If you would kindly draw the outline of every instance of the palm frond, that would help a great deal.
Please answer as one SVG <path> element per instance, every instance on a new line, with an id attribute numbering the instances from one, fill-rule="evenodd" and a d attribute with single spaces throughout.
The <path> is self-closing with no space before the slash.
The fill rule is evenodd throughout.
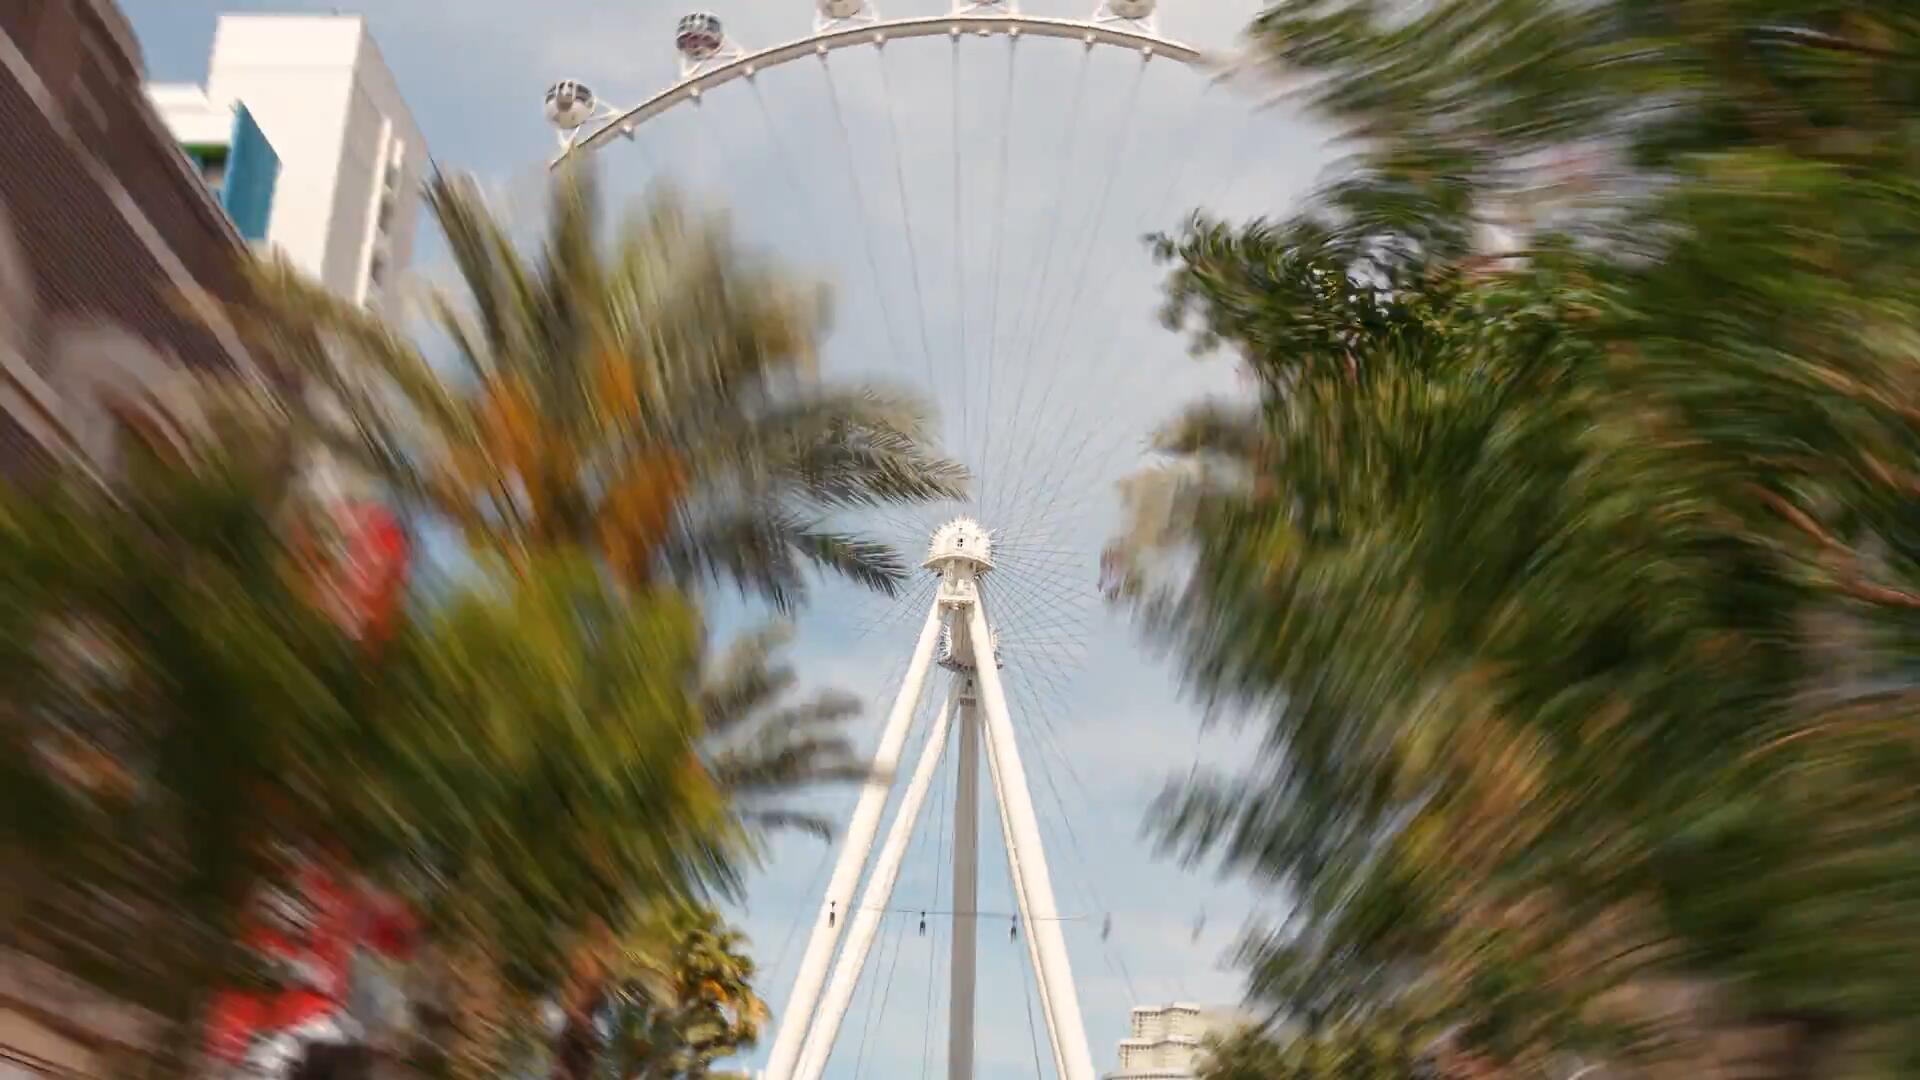
<path id="1" fill-rule="evenodd" d="M 777 699 L 796 683 L 796 675 L 789 665 L 773 663 L 774 653 L 792 640 L 792 627 L 786 624 L 773 624 L 739 636 L 720 659 L 717 669 L 704 677 L 700 690 L 701 709 L 709 737 L 724 736 L 755 714 L 755 710 Z"/>
<path id="2" fill-rule="evenodd" d="M 807 566 L 837 574 L 890 596 L 908 576 L 908 565 L 894 549 L 882 543 L 817 529 L 808 521 L 779 507 L 753 503 L 728 512 L 685 523 L 661 555 L 669 569 L 682 580 L 727 581 L 744 592 L 761 595 L 781 611 L 790 610 L 807 592 Z"/>
<path id="3" fill-rule="evenodd" d="M 795 550 L 823 569 L 830 570 L 859 584 L 887 596 L 894 596 L 911 571 L 911 567 L 894 548 L 886 544 L 841 533 L 809 530 L 795 534 L 791 542 Z"/>
<path id="4" fill-rule="evenodd" d="M 467 287 L 489 354 L 495 358 L 534 356 L 534 342 L 527 315 L 536 305 L 535 277 L 501 223 L 488 206 L 478 184 L 472 178 L 435 171 L 425 188 L 428 205 L 446 238 L 456 266 Z"/>
<path id="5" fill-rule="evenodd" d="M 742 814 L 749 827 L 762 831 L 797 831 L 817 838 L 823 841 L 832 841 L 838 833 L 834 822 L 824 816 L 786 809 L 749 810 Z"/>
<path id="6" fill-rule="evenodd" d="M 708 768 L 723 788 L 738 795 L 819 782 L 867 778 L 869 771 L 855 762 L 850 741 L 841 734 L 769 728 L 756 738 L 709 752 Z"/>

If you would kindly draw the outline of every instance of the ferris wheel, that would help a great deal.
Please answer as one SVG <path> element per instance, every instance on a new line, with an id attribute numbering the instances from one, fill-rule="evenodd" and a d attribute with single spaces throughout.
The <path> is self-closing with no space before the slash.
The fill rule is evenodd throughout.
<path id="1" fill-rule="evenodd" d="M 970 467 L 974 488 L 966 502 L 879 515 L 880 530 L 925 553 L 919 585 L 869 614 L 861 633 L 902 647 L 874 760 L 812 911 L 763 1076 L 773 1080 L 817 1080 L 857 1042 L 856 1076 L 909 934 L 947 936 L 945 985 L 929 966 L 925 1007 L 944 999 L 949 1080 L 975 1076 L 981 927 L 1003 923 L 1023 953 L 1029 1021 L 1037 998 L 1048 1054 L 1033 1040 L 1034 1070 L 1069 1080 L 1096 1078 L 1072 954 L 1111 948 L 1112 909 L 1081 880 L 1077 911 L 1063 905 L 1049 857 L 1063 852 L 1090 878 L 1073 819 L 1092 794 L 1053 722 L 1073 719 L 1088 620 L 1099 605 L 1099 549 L 1117 522 L 1116 482 L 1138 467 L 1153 425 L 1209 386 L 1174 359 L 1183 346 L 1157 323 L 1158 281 L 1141 237 L 1237 194 L 1274 132 L 1269 118 L 1233 89 L 1233 64 L 1162 34 L 1156 0 L 1106 0 L 1080 17 L 1022 11 L 1017 0 L 957 0 L 943 13 L 895 15 L 864 0 L 815 0 L 810 24 L 773 46 L 748 47 L 712 12 L 685 14 L 673 28 L 677 73 L 664 88 L 616 105 L 576 78 L 553 83 L 543 102 L 564 162 L 601 151 L 720 201 L 801 261 L 820 263 L 840 285 L 842 318 L 825 358 L 836 370 L 907 381 L 936 406 L 943 449 Z M 984 758 L 1005 858 L 1006 911 L 983 899 L 979 788 Z M 917 858 L 933 871 L 933 895 L 917 905 L 900 896 L 903 868 Z M 866 987 L 867 1027 L 850 1041 L 844 1029 Z M 1088 941 L 1069 948 L 1068 926 L 1089 930 Z M 1253 192 L 1249 210 L 1286 196 Z M 911 743 L 919 748 L 911 770 L 899 769 Z M 923 1019 L 929 1064 L 933 1015 Z M 894 815 L 876 854 L 884 811 Z"/>

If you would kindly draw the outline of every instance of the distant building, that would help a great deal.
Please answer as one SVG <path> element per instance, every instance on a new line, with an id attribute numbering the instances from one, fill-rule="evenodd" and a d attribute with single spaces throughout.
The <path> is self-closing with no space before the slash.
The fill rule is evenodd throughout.
<path id="1" fill-rule="evenodd" d="M 264 239 L 332 291 L 354 302 L 380 306 L 391 283 L 410 263 L 420 187 L 429 161 L 425 142 L 361 16 L 222 15 L 217 23 L 205 87 L 156 83 L 148 92 L 180 143 L 212 182 L 222 184 L 222 200 L 243 213 L 264 216 Z M 251 154 L 250 123 L 279 163 L 277 180 L 262 199 L 258 172 L 238 172 L 265 157 L 241 161 L 242 143 Z M 225 192 L 238 182 L 254 185 L 230 200 Z M 230 117 L 232 134 L 223 140 L 213 137 Z"/>
<path id="2" fill-rule="evenodd" d="M 1130 1036 L 1119 1043 L 1119 1069 L 1108 1075 L 1108 1080 L 1190 1080 L 1196 1075 L 1204 1056 L 1206 1042 L 1209 1037 L 1226 1035 L 1245 1022 L 1247 1018 L 1237 1010 L 1226 1008 L 1211 1008 L 1189 1003 L 1175 1003 L 1163 1006 L 1137 1006 L 1130 1011 Z"/>

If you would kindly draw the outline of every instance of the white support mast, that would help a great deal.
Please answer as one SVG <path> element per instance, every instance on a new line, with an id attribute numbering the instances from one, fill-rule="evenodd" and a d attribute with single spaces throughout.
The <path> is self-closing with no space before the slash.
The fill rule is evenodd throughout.
<path id="1" fill-rule="evenodd" d="M 1096 1080 L 1039 828 L 998 670 L 997 639 L 980 596 L 979 577 L 993 568 L 989 533 L 971 519 L 959 518 L 936 530 L 925 567 L 941 574 L 940 584 L 876 754 L 874 777 L 863 790 L 829 889 L 822 921 L 814 927 L 766 1073 L 765 1080 L 821 1080 L 896 882 L 929 786 L 940 763 L 950 722 L 961 725 L 955 806 L 954 917 L 949 1080 L 972 1080 L 977 932 L 978 764 L 984 740 L 1017 903 L 1046 1019 L 1058 1080 Z M 944 637 L 940 664 L 952 672 L 953 688 L 937 717 L 857 910 L 849 905 L 871 847 L 902 745 L 932 659 L 934 642 Z M 853 923 L 829 983 L 827 970 L 841 929 L 850 917 Z"/>
<path id="2" fill-rule="evenodd" d="M 922 807 L 944 751 L 949 721 L 956 703 L 950 698 L 940 709 L 852 923 L 849 935 L 805 1042 L 795 1080 L 817 1080 L 823 1072 L 883 917 L 888 907 Z"/>
<path id="3" fill-rule="evenodd" d="M 970 675 L 960 676 L 954 826 L 951 963 L 950 967 L 949 1080 L 973 1080 L 974 1023 L 978 908 L 978 779 L 980 735 L 976 680 Z"/>
<path id="4" fill-rule="evenodd" d="M 1022 904 L 1055 1054 L 1061 1080 L 1096 1080 L 1093 1066 L 1036 813 L 1017 746 L 997 665 L 985 662 L 976 667 L 996 795 L 1010 841 L 1009 857 Z M 976 600 L 968 617 L 976 640 L 988 639 L 991 632 L 984 604 Z"/>
<path id="5" fill-rule="evenodd" d="M 871 773 L 862 788 L 819 915 L 810 934 L 770 1056 L 766 1076 L 786 1080 L 794 1073 L 839 935 L 846 924 L 854 893 L 869 855 L 909 727 L 941 634 L 944 612 L 937 602 L 927 616 L 873 759 Z"/>

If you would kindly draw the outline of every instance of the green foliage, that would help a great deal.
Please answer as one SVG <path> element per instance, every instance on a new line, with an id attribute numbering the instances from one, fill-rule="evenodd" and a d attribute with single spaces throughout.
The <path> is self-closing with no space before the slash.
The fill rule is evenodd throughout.
<path id="1" fill-rule="evenodd" d="M 1168 430 L 1172 466 L 1134 482 L 1138 525 L 1122 547 L 1120 588 L 1188 654 L 1197 683 L 1223 703 L 1257 707 L 1271 722 L 1267 754 L 1249 771 L 1197 780 L 1165 803 L 1168 842 L 1296 890 L 1295 924 L 1248 942 L 1256 994 L 1346 1023 L 1396 1009 L 1425 1023 L 1457 1022 L 1468 1046 L 1524 1076 L 1573 1047 L 1654 1069 L 1704 1045 L 1710 1013 L 1789 1033 L 1781 1067 L 1790 1075 L 1828 1075 L 1838 1039 L 1875 1046 L 1881 1065 L 1898 1058 L 1920 931 L 1910 648 L 1920 604 L 1912 512 L 1920 434 L 1913 364 L 1920 200 L 1912 178 L 1920 23 L 1903 5 L 1442 0 L 1410 8 L 1295 0 L 1262 15 L 1254 32 L 1276 65 L 1310 80 L 1305 97 L 1357 137 L 1356 168 L 1296 221 L 1233 227 L 1201 218 L 1158 248 L 1174 265 L 1168 318 L 1239 352 L 1261 387 L 1257 404 L 1213 406 Z M 1677 982 L 1712 999 L 1678 1019 L 1653 989 Z M 1519 252 L 1478 247 L 1487 217 L 1523 234 Z"/>
<path id="2" fill-rule="evenodd" d="M 704 675 L 697 697 L 703 721 L 703 758 L 716 784 L 729 795 L 733 814 L 750 830 L 795 829 L 826 839 L 832 838 L 832 823 L 816 815 L 779 803 L 782 798 L 822 784 L 865 780 L 869 773 L 844 733 L 845 723 L 860 713 L 859 700 L 842 692 L 824 691 L 804 703 L 782 704 L 782 700 L 798 679 L 791 666 L 775 661 L 775 652 L 791 638 L 789 629 L 774 626 L 741 636 Z"/>
<path id="3" fill-rule="evenodd" d="M 397 708 L 359 749 L 380 764 L 351 789 L 380 834 L 404 836 L 409 873 L 431 883 L 443 932 L 466 922 L 465 932 L 490 943 L 515 970 L 552 981 L 575 934 L 587 925 L 625 926 L 651 899 L 733 887 L 737 841 L 723 798 L 694 759 L 701 719 L 685 678 L 696 662 L 699 637 L 689 607 L 673 592 L 637 596 L 614 588 L 582 562 L 550 561 L 522 575 L 499 575 L 461 593 L 418 623 L 395 664 Z"/>
<path id="4" fill-rule="evenodd" d="M 1430 1075 L 1422 1052 L 1427 1040 L 1411 1027 L 1382 1023 L 1369 1026 L 1337 1025 L 1275 1039 L 1258 1029 L 1243 1030 L 1211 1047 L 1202 1075 L 1208 1080 L 1421 1080 Z"/>
<path id="5" fill-rule="evenodd" d="M 357 737 L 372 689 L 359 648 L 310 604 L 285 542 L 284 459 L 267 444 L 245 461 L 217 455 L 192 469 L 150 458 L 136 463 L 126 486 L 111 492 L 77 479 L 0 495 L 0 620 L 7 622 L 7 700 L 0 710 L 6 780 L 0 787 L 0 851 L 8 883 L 6 938 L 178 1020 L 190 1019 L 212 985 L 244 976 L 244 959 L 231 947 L 241 914 L 257 887 L 286 873 L 288 846 L 321 845 L 341 810 L 337 747 Z"/>
<path id="6" fill-rule="evenodd" d="M 598 1073 L 610 1080 L 700 1080 L 711 1075 L 713 1064 L 754 1046 L 768 1011 L 751 984 L 756 967 L 745 951 L 746 940 L 710 910 L 690 906 L 655 915 L 636 946 L 628 949 L 605 1015 L 610 1036 Z"/>
<path id="7" fill-rule="evenodd" d="M 256 973 L 238 940 L 259 891 L 315 858 L 339 875 L 368 875 L 407 896 L 427 919 L 426 981 L 447 983 L 423 1001 L 448 1021 L 430 1033 L 446 1055 L 483 1070 L 523 1027 L 535 997 L 562 985 L 583 937 L 629 932 L 646 910 L 733 889 L 748 837 L 703 758 L 704 702 L 696 691 L 702 642 L 694 611 L 676 591 L 622 589 L 586 562 L 547 555 L 512 573 L 484 574 L 421 612 L 375 651 L 344 633 L 316 606 L 298 546 L 306 508 L 286 485 L 286 457 L 255 444 L 245 460 L 214 450 L 201 461 L 142 459 L 114 489 L 63 476 L 40 488 L 8 491 L 0 521 L 0 617 L 12 628 L 2 660 L 11 676 L 3 717 L 8 783 L 0 795 L 8 941 L 159 1011 L 175 1022 L 174 1066 L 187 1071 L 198 1014 L 215 988 L 254 984 Z"/>

